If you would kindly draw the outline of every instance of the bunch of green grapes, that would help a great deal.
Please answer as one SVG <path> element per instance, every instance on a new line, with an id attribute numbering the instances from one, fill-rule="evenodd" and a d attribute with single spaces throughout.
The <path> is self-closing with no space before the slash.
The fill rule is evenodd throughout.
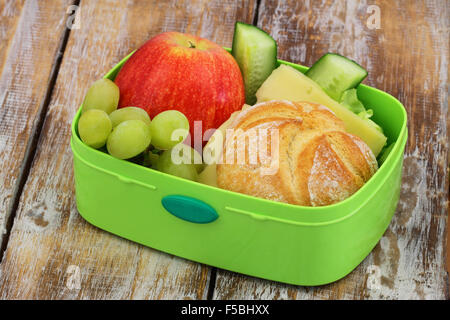
<path id="1" fill-rule="evenodd" d="M 82 114 L 78 123 L 78 132 L 81 139 L 85 144 L 97 149 L 101 148 L 106 145 L 107 152 L 114 157 L 121 159 L 131 159 L 143 154 L 143 165 L 150 167 L 165 173 L 191 180 L 197 180 L 198 174 L 203 167 L 201 155 L 192 148 L 182 143 L 189 133 L 189 121 L 183 113 L 175 110 L 168 110 L 160 113 L 151 120 L 146 111 L 137 107 L 128 107 L 117 109 L 119 101 L 119 89 L 113 81 L 106 79 L 97 80 L 89 89 L 82 105 Z"/>

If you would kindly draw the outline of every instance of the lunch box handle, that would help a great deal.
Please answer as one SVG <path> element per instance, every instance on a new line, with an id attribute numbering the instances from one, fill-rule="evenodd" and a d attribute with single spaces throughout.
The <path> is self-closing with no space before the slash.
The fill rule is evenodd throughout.
<path id="1" fill-rule="evenodd" d="M 184 220 L 189 222 L 202 224 L 209 223 L 215 221 L 219 217 L 215 209 L 209 205 L 199 200 L 194 198 L 181 195 L 170 195 L 162 198 L 161 202 L 163 206 L 168 212 L 177 217 Z"/>

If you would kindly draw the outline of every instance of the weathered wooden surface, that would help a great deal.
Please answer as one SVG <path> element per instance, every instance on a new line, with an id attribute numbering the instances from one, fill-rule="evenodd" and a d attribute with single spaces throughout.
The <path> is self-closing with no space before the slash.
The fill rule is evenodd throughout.
<path id="1" fill-rule="evenodd" d="M 255 6 L 253 2 L 205 1 L 82 1 L 80 8 L 80 28 L 71 31 L 34 160 L 22 194 L 6 252 L 0 267 L 0 298 L 24 298 L 59 299 L 63 298 L 98 299 L 144 298 L 159 299 L 203 299 L 207 297 L 210 268 L 143 247 L 101 231 L 85 222 L 78 214 L 75 203 L 71 152 L 69 147 L 70 123 L 89 85 L 101 76 L 123 57 L 150 37 L 168 29 L 193 33 L 213 40 L 222 45 L 231 45 L 233 27 L 235 20 L 252 21 Z M 79 273 L 81 280 L 79 288 L 74 280 Z"/>
<path id="2" fill-rule="evenodd" d="M 56 58 L 61 38 L 65 28 L 65 10 L 71 1 L 49 1 L 45 3 L 40 1 L 9 1 L 0 1 L 0 159 L 0 195 L 0 248 L 6 231 L 6 226 L 12 207 L 27 151 L 27 146 L 40 115 L 47 90 L 52 68 Z"/>
<path id="3" fill-rule="evenodd" d="M 21 171 L 28 176 L 22 192 L 5 253 L 0 265 L 0 298 L 83 299 L 125 299 L 136 298 L 159 299 L 206 299 L 210 283 L 210 268 L 137 245 L 104 232 L 86 223 L 78 214 L 75 205 L 71 154 L 69 146 L 70 122 L 90 83 L 100 77 L 124 56 L 155 34 L 168 30 L 187 32 L 206 37 L 230 47 L 234 20 L 253 22 L 257 1 L 91 1 L 81 0 L 80 28 L 71 31 L 55 86 L 47 84 L 63 36 L 69 2 L 0 0 L 0 218 L 0 228 L 4 227 Z M 353 58 L 369 70 L 368 84 L 390 93 L 404 103 L 409 115 L 409 138 L 405 155 L 403 187 L 399 207 L 387 232 L 372 253 L 347 277 L 333 284 L 314 288 L 285 285 L 218 270 L 213 295 L 214 299 L 304 299 L 449 298 L 448 276 L 444 268 L 449 194 L 448 175 L 448 80 L 450 1 L 290 1 L 260 0 L 258 25 L 272 34 L 279 44 L 279 58 L 310 66 L 324 52 L 335 51 Z M 26 147 L 37 133 L 33 127 L 45 105 L 45 93 L 51 89 L 52 95 L 35 153 L 26 154 Z M 369 5 L 378 5 L 381 21 L 378 29 L 372 29 L 377 8 Z M 31 170 L 21 169 L 24 159 L 33 160 Z"/>
<path id="4" fill-rule="evenodd" d="M 0 50 L 0 70 L 2 70 L 6 60 L 6 56 L 8 52 L 16 30 L 18 26 L 19 18 L 24 4 L 24 0 L 20 1 L 9 0 L 0 2 L 0 41 L 1 45 Z"/>
<path id="5" fill-rule="evenodd" d="M 310 65 L 323 54 L 329 51 L 336 52 L 353 58 L 368 69 L 369 76 L 365 83 L 374 86 L 395 96 L 404 104 L 408 112 L 409 136 L 404 162 L 404 173 L 401 200 L 390 227 L 372 253 L 347 277 L 333 284 L 312 288 L 290 286 L 243 276 L 230 272 L 218 271 L 214 298 L 221 299 L 251 298 L 258 299 L 347 299 L 363 298 L 371 299 L 449 299 L 448 276 L 445 270 L 445 252 L 448 198 L 448 134 L 447 130 L 448 108 L 449 10 L 450 3 L 446 1 L 313 1 L 268 1 L 261 2 L 258 24 L 269 32 L 278 41 L 281 58 L 301 64 Z M 369 5 L 377 4 L 380 11 L 380 29 L 368 29 L 367 22 L 373 11 L 367 12 Z"/>

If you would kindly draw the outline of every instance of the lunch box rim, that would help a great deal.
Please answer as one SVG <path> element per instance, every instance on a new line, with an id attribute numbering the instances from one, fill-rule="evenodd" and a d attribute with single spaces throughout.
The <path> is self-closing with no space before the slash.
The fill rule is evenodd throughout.
<path id="1" fill-rule="evenodd" d="M 315 207 L 303 206 L 280 202 L 238 193 L 231 191 L 174 176 L 140 165 L 125 160 L 117 159 L 105 152 L 90 147 L 84 144 L 79 137 L 76 127 L 80 116 L 82 106 L 79 107 L 72 122 L 71 129 L 72 136 L 70 142 L 72 151 L 76 157 L 95 169 L 100 170 L 110 175 L 116 176 L 120 179 L 125 179 L 134 183 L 151 187 L 151 181 L 140 181 L 136 179 L 127 177 L 123 177 L 119 174 L 91 163 L 81 155 L 77 148 L 81 148 L 83 152 L 93 153 L 106 161 L 111 161 L 123 163 L 124 165 L 133 166 L 138 170 L 149 170 L 154 174 L 164 175 L 168 179 L 174 179 L 191 186 L 193 188 L 205 188 L 205 192 L 212 190 L 229 194 L 235 197 L 243 197 L 251 201 L 256 201 L 263 205 L 267 203 L 278 205 L 281 209 L 286 208 L 290 210 L 299 210 L 306 211 L 315 219 L 322 215 L 326 215 L 327 212 L 335 210 L 344 212 L 342 216 L 330 220 L 314 221 L 306 221 L 294 219 L 279 218 L 260 212 L 252 212 L 252 214 L 260 216 L 262 218 L 283 223 L 306 226 L 322 226 L 340 222 L 351 217 L 373 197 L 392 173 L 398 161 L 402 161 L 405 146 L 407 139 L 407 116 L 405 108 L 396 98 L 389 94 L 378 89 L 362 84 L 359 85 L 369 90 L 374 90 L 376 94 L 385 95 L 394 100 L 396 107 L 400 108 L 403 119 L 395 144 L 387 158 L 374 175 L 357 191 L 349 197 L 337 203 L 325 206 Z M 135 51 L 133 51 L 124 58 L 109 71 L 103 78 L 111 79 L 116 76 L 122 66 Z M 291 66 L 303 72 L 309 68 L 288 61 L 278 60 L 278 64 L 283 64 Z M 367 193 L 371 187 L 370 196 L 366 197 L 355 205 L 355 201 L 362 193 Z M 232 209 L 237 212 L 245 213 L 245 210 Z"/>

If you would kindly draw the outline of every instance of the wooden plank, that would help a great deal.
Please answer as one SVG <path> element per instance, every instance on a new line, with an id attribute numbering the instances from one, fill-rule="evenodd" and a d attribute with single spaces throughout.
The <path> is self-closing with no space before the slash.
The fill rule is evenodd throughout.
<path id="1" fill-rule="evenodd" d="M 0 266 L 0 298 L 65 299 L 73 298 L 88 299 L 156 298 L 163 299 L 203 299 L 207 297 L 210 268 L 156 251 L 119 238 L 97 229 L 84 221 L 77 212 L 74 199 L 74 187 L 72 167 L 72 155 L 69 147 L 70 123 L 89 85 L 101 76 L 123 57 L 150 37 L 165 30 L 174 30 L 192 33 L 206 37 L 222 45 L 231 46 L 234 20 L 252 22 L 255 3 L 247 1 L 232 2 L 228 1 L 114 1 L 81 1 L 80 29 L 71 32 L 31 171 L 25 186 L 4 259 Z M 81 280 L 78 287 L 76 279 Z"/>
<path id="2" fill-rule="evenodd" d="M 301 64 L 310 65 L 323 54 L 329 51 L 341 53 L 359 62 L 369 70 L 369 78 L 364 82 L 390 93 L 402 101 L 408 111 L 409 121 L 409 138 L 405 155 L 403 183 L 400 203 L 390 227 L 372 253 L 347 277 L 337 282 L 319 287 L 303 287 L 286 285 L 243 276 L 234 273 L 218 270 L 214 298 L 219 299 L 403 299 L 449 299 L 448 276 L 445 270 L 446 233 L 448 204 L 448 117 L 449 5 L 448 1 L 306 1 L 278 1 L 263 0 L 260 6 L 258 24 L 272 34 L 279 44 L 281 58 Z M 375 21 L 368 19 L 379 9 L 381 19 L 379 29 L 368 29 Z M 375 9 L 368 8 L 372 3 L 376 5 Z"/>
<path id="3" fill-rule="evenodd" d="M 9 51 L 10 46 L 19 21 L 20 15 L 24 4 L 24 0 L 20 1 L 12 0 L 2 0 L 0 3 L 0 42 L 2 45 L 0 48 L 0 70 L 3 70 L 7 54 Z"/>
<path id="4" fill-rule="evenodd" d="M 34 132 L 45 97 L 51 72 L 65 28 L 66 10 L 71 1 L 48 1 L 45 6 L 43 2 L 35 1 L 8 1 L 0 1 L 0 138 L 0 201 L 0 248 L 7 232 L 6 227 L 18 185 L 27 149 L 27 143 Z"/>

